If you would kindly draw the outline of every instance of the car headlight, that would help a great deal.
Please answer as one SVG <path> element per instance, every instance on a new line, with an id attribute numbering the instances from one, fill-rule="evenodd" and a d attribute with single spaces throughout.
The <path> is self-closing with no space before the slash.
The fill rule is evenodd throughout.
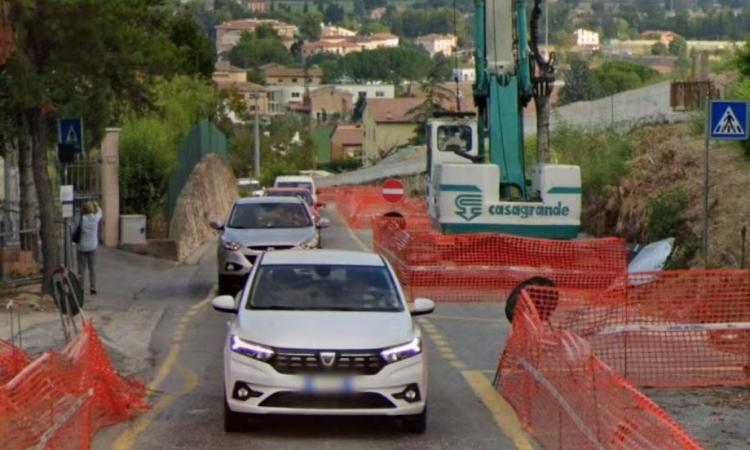
<path id="1" fill-rule="evenodd" d="M 394 363 L 422 353 L 422 345 L 420 337 L 416 337 L 412 341 L 381 351 L 381 357 L 388 363 Z"/>
<path id="2" fill-rule="evenodd" d="M 313 237 L 307 240 L 300 243 L 295 247 L 298 249 L 313 249 L 318 247 L 319 241 L 319 237 L 317 233 L 313 236 Z"/>
<path id="3" fill-rule="evenodd" d="M 234 251 L 240 250 L 242 246 L 242 245 L 233 241 L 226 239 L 223 236 L 220 240 L 222 245 L 225 250 Z"/>
<path id="4" fill-rule="evenodd" d="M 241 354 L 260 361 L 267 361 L 274 356 L 274 352 L 271 348 L 258 344 L 247 341 L 235 335 L 231 335 L 231 349 L 233 352 Z"/>

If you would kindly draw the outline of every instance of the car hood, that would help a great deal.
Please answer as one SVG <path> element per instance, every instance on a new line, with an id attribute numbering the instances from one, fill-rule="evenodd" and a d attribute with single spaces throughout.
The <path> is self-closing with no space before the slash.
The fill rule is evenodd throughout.
<path id="1" fill-rule="evenodd" d="M 302 349 L 360 350 L 385 348 L 407 342 L 413 338 L 414 332 L 410 314 L 402 312 L 350 312 L 328 311 L 279 311 L 245 310 L 238 317 L 232 328 L 232 332 L 247 340 L 277 348 Z"/>
<path id="2" fill-rule="evenodd" d="M 282 246 L 293 246 L 310 239 L 314 237 L 316 232 L 315 227 L 294 228 L 248 229 L 241 229 L 227 228 L 224 230 L 223 237 L 230 241 L 238 243 L 244 246 L 271 246 L 275 245 Z"/>

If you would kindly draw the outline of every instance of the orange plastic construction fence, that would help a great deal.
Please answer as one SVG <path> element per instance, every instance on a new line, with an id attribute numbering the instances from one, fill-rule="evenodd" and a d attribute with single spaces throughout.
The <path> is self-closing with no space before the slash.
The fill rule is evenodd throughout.
<path id="1" fill-rule="evenodd" d="M 554 327 L 554 317 L 566 302 L 555 289 L 529 288 L 523 290 L 515 311 L 512 330 L 498 368 L 498 390 L 513 406 L 525 428 L 546 448 L 589 449 L 700 449 L 700 445 L 661 409 L 600 359 L 587 340 L 573 332 Z"/>
<path id="2" fill-rule="evenodd" d="M 559 241 L 561 240 L 532 239 L 508 235 L 484 233 L 452 235 L 444 235 L 433 229 L 425 216 L 413 216 L 401 221 L 380 217 L 373 220 L 373 249 L 388 259 L 396 272 L 406 292 L 411 298 L 427 297 L 437 301 L 458 301 L 497 302 L 505 300 L 509 291 L 521 283 L 535 277 L 546 278 L 558 286 L 592 289 L 605 289 L 623 277 L 627 268 L 627 250 L 622 239 L 612 238 Z"/>
<path id="3" fill-rule="evenodd" d="M 85 323 L 82 332 L 75 337 L 60 351 L 46 353 L 26 365 L 0 387 L 0 441 L 4 450 L 26 449 L 30 447 L 64 449 L 88 449 L 90 438 L 94 432 L 102 427 L 129 419 L 147 408 L 145 400 L 145 386 L 140 383 L 122 378 L 113 369 L 106 352 L 91 323 Z"/>
<path id="4" fill-rule="evenodd" d="M 596 354 L 610 367 L 636 385 L 660 387 L 741 386 L 750 384 L 750 270 L 713 270 L 709 271 L 670 271 L 629 275 L 627 284 L 603 291 L 573 292 L 561 289 L 557 308 L 550 316 L 549 325 L 552 329 L 571 331 L 587 340 Z"/>
<path id="5" fill-rule="evenodd" d="M 356 229 L 362 229 L 369 228 L 373 219 L 389 214 L 396 214 L 402 217 L 409 217 L 415 215 L 423 216 L 426 212 L 426 202 L 422 199 L 406 197 L 401 201 L 396 203 L 389 203 L 383 198 L 380 187 L 372 186 L 359 186 L 357 187 L 350 187 L 328 188 L 322 191 L 321 195 L 324 201 L 335 201 L 337 211 L 350 227 Z"/>

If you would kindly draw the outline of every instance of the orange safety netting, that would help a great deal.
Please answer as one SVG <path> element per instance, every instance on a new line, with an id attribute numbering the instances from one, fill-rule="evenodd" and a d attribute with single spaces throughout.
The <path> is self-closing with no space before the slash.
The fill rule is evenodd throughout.
<path id="1" fill-rule="evenodd" d="M 634 384 L 641 386 L 667 387 L 744 386 L 750 384 L 750 272 L 746 270 L 714 270 L 710 271 L 670 271 L 628 275 L 628 283 L 603 291 L 573 292 L 561 290 L 557 307 L 550 317 L 549 324 L 553 329 L 570 331 L 586 339 L 594 351 L 605 363 Z"/>
<path id="2" fill-rule="evenodd" d="M 424 215 L 426 211 L 426 204 L 424 200 L 410 197 L 405 197 L 402 201 L 395 203 L 388 202 L 383 198 L 380 187 L 370 186 L 361 186 L 357 187 L 326 188 L 321 192 L 320 197 L 326 201 L 335 201 L 337 211 L 350 227 L 356 229 L 369 228 L 372 220 L 383 215 L 395 213 L 403 217 L 408 217 L 416 215 Z"/>
<path id="3" fill-rule="evenodd" d="M 627 268 L 627 251 L 622 240 L 618 238 L 575 240 L 554 240 L 526 238 L 502 234 L 482 233 L 446 235 L 434 230 L 426 216 L 415 216 L 399 221 L 381 216 L 373 220 L 373 249 L 388 259 L 396 272 L 405 291 L 411 298 L 427 297 L 437 301 L 504 301 L 509 291 L 522 282 L 534 277 L 544 277 L 559 286 L 593 289 L 605 289 L 624 276 Z"/>
<path id="4" fill-rule="evenodd" d="M 548 288 L 527 288 L 522 292 L 515 312 L 512 329 L 498 368 L 498 391 L 511 403 L 525 428 L 546 448 L 595 449 L 700 449 L 700 445 L 662 410 L 601 359 L 588 341 L 574 332 L 555 326 L 555 316 L 566 309 L 567 301 L 557 290 Z"/>
<path id="5" fill-rule="evenodd" d="M 4 450 L 25 449 L 31 447 L 84 449 L 89 448 L 89 440 L 95 431 L 105 426 L 126 420 L 148 407 L 145 401 L 145 386 L 138 382 L 122 378 L 113 369 L 107 354 L 92 325 L 85 322 L 82 332 L 75 337 L 60 351 L 45 353 L 25 366 L 0 387 L 0 441 Z"/>

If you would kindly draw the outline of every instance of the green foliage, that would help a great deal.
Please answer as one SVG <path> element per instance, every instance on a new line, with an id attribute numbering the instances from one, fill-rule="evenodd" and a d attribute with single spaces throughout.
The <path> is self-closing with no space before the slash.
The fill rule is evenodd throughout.
<path id="1" fill-rule="evenodd" d="M 318 165 L 318 169 L 323 170 L 334 173 L 339 173 L 351 171 L 358 169 L 362 166 L 362 162 L 361 158 L 346 158 L 348 159 L 337 161 L 331 161 Z"/>
<path id="2" fill-rule="evenodd" d="M 736 97 L 743 100 L 750 101 L 750 76 L 744 76 L 741 80 L 737 85 L 736 90 Z M 750 158 L 750 140 L 741 141 L 746 156 Z"/>
<path id="3" fill-rule="evenodd" d="M 214 69 L 214 53 L 212 44 L 205 33 L 201 29 L 194 19 L 186 14 L 178 14 L 172 19 L 170 37 L 175 46 L 183 65 L 180 71 L 183 73 L 195 74 L 199 74 L 210 79 Z"/>
<path id="4" fill-rule="evenodd" d="M 321 23 L 324 17 L 319 13 L 313 12 L 305 15 L 299 27 L 299 34 L 305 39 L 311 41 L 316 41 L 320 39 L 321 33 Z"/>
<path id="5" fill-rule="evenodd" d="M 396 85 L 406 80 L 422 80 L 426 78 L 433 66 L 428 53 L 421 49 L 397 47 L 399 48 L 381 48 L 373 50 L 351 53 L 338 60 L 325 61 L 321 66 L 323 70 L 325 82 L 332 82 L 346 76 L 358 83 L 364 83 L 370 81 L 385 81 Z"/>
<path id="6" fill-rule="evenodd" d="M 629 163 L 634 151 L 634 147 L 629 138 L 610 131 L 583 131 L 568 127 L 561 127 L 555 129 L 551 137 L 551 159 L 554 163 L 578 165 L 581 169 L 583 195 L 584 199 L 591 198 L 601 192 L 605 186 L 614 186 L 618 184 L 620 179 L 629 172 Z"/>
<path id="7" fill-rule="evenodd" d="M 336 3 L 329 3 L 324 12 L 324 19 L 325 23 L 330 24 L 336 24 L 338 25 L 342 23 L 345 17 L 345 9 Z"/>
<path id="8" fill-rule="evenodd" d="M 235 47 L 229 53 L 229 60 L 234 65 L 243 68 L 257 68 L 267 63 L 290 64 L 293 60 L 292 56 L 286 48 L 279 37 L 273 29 L 268 30 L 263 27 L 258 27 L 254 34 L 248 33 L 244 33 Z"/>
<path id="9" fill-rule="evenodd" d="M 600 96 L 607 96 L 628 90 L 641 87 L 659 78 L 659 74 L 656 70 L 644 65 L 623 61 L 608 61 L 593 70 L 595 76 L 601 89 Z"/>
<path id="10" fill-rule="evenodd" d="M 385 23 L 390 26 L 392 32 L 400 37 L 415 38 L 419 36 L 432 33 L 447 34 L 456 34 L 460 42 L 464 42 L 471 41 L 470 30 L 465 18 L 451 8 L 441 8 L 419 9 L 407 8 L 399 11 L 394 10 L 385 16 Z"/>
<path id="11" fill-rule="evenodd" d="M 570 60 L 570 69 L 564 73 L 565 84 L 560 91 L 560 103 L 565 104 L 579 101 L 592 100 L 601 97 L 602 90 L 598 79 L 590 68 L 587 62 L 576 56 L 572 56 Z"/>
<path id="12" fill-rule="evenodd" d="M 688 52 L 688 48 L 686 39 L 681 36 L 678 36 L 670 42 L 668 47 L 669 51 L 669 54 L 683 58 L 687 57 Z"/>
<path id="13" fill-rule="evenodd" d="M 666 268 L 670 269 L 687 268 L 699 248 L 699 238 L 691 229 L 684 213 L 689 206 L 690 199 L 686 193 L 679 189 L 664 191 L 649 204 L 650 213 L 645 230 L 645 241 L 650 242 L 671 237 L 675 237 L 675 248 Z"/>
<path id="14" fill-rule="evenodd" d="M 220 105 L 219 98 L 208 81 L 184 76 L 178 76 L 168 81 L 162 80 L 158 81 L 153 89 L 155 100 L 155 112 L 128 120 L 123 127 L 120 142 L 120 179 L 122 206 L 127 213 L 144 213 L 150 216 L 155 213 L 165 192 L 168 177 L 176 160 L 176 155 L 183 141 L 195 124 L 202 118 L 215 119 Z"/>
<path id="15" fill-rule="evenodd" d="M 669 50 L 667 46 L 661 42 L 656 42 L 651 48 L 651 54 L 654 55 L 660 56 L 664 56 L 669 54 Z"/>
<path id="16" fill-rule="evenodd" d="M 366 106 L 366 96 L 359 96 L 354 106 L 351 118 L 352 122 L 361 122 L 363 113 Z"/>

